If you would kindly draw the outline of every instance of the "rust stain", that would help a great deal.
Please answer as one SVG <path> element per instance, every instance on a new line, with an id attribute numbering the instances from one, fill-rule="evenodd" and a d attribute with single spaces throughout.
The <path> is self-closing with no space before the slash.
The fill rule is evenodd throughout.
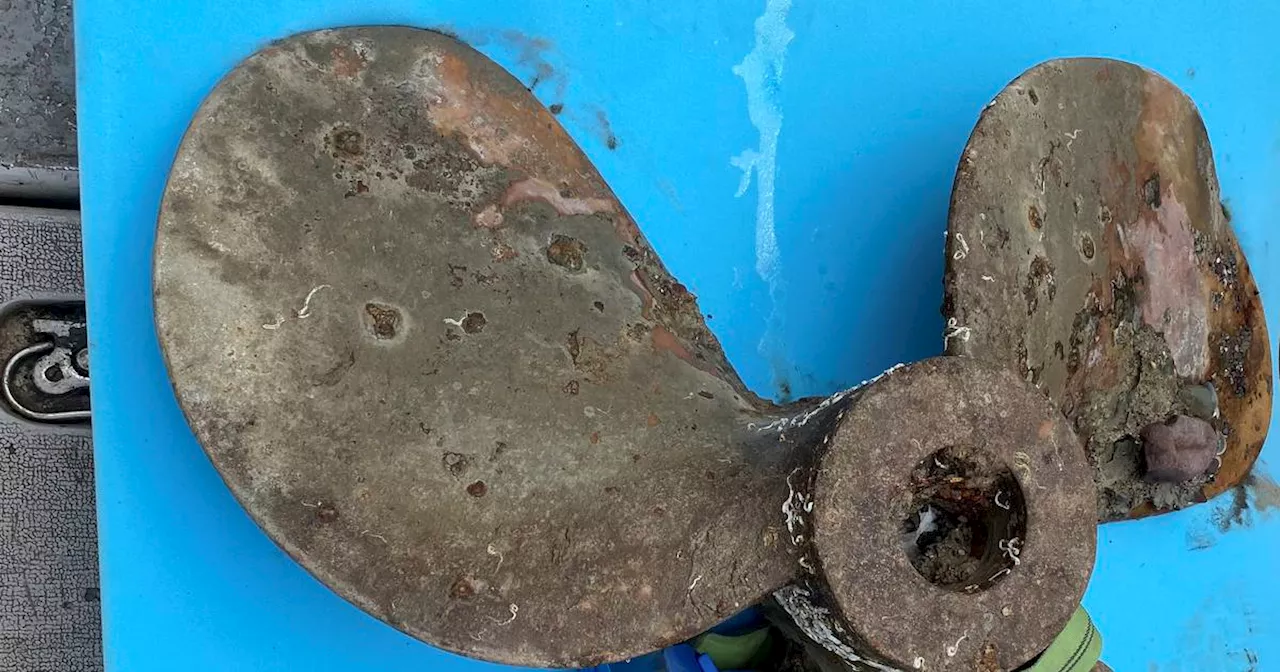
<path id="1" fill-rule="evenodd" d="M 1139 217 L 1127 230 L 1126 251 L 1139 256 L 1147 282 L 1142 308 L 1144 321 L 1164 335 L 1179 375 L 1189 379 L 1202 379 L 1208 369 L 1209 331 L 1207 317 L 1208 296 L 1195 255 L 1193 222 L 1204 228 L 1218 207 L 1208 207 L 1204 178 L 1197 164 L 1195 147 L 1187 147 L 1188 139 L 1198 137 L 1190 122 L 1196 115 L 1190 101 L 1175 87 L 1164 79 L 1152 76 L 1145 79 L 1141 112 L 1134 138 L 1138 159 L 1139 179 L 1144 180 L 1145 203 L 1136 204 Z"/>
<path id="2" fill-rule="evenodd" d="M 1271 422 L 1271 358 L 1268 335 L 1256 284 L 1219 203 L 1207 145 L 1187 145 L 1204 134 L 1192 102 L 1173 85 L 1160 77 L 1150 77 L 1144 91 L 1143 115 L 1134 140 L 1139 152 L 1140 171 L 1158 172 L 1162 183 L 1157 222 L 1142 221 L 1149 229 L 1160 225 L 1164 238 L 1148 236 L 1146 254 L 1162 254 L 1150 244 L 1179 245 L 1192 259 L 1190 269 L 1184 262 L 1174 282 L 1148 283 L 1149 305 L 1144 306 L 1144 321 L 1150 322 L 1160 307 L 1177 300 L 1192 307 L 1182 324 L 1164 331 L 1180 374 L 1194 380 L 1210 379 L 1221 392 L 1243 387 L 1245 394 L 1219 394 L 1220 414 L 1229 431 L 1221 466 L 1214 480 L 1201 490 L 1207 500 L 1245 481 L 1260 451 Z M 1242 333 L 1249 335 L 1248 351 L 1241 361 L 1216 342 Z M 1209 249 L 1200 260 L 1195 259 L 1196 234 L 1208 241 L 1224 243 L 1220 249 Z M 1224 258 L 1234 262 L 1235 274 L 1224 282 L 1213 266 Z M 1183 207 L 1186 212 L 1165 212 L 1171 201 Z M 1222 305 L 1212 310 L 1215 295 L 1221 298 Z M 1210 166 L 1207 173 L 1199 168 L 1202 162 Z"/>
<path id="3" fill-rule="evenodd" d="M 976 672 L 1000 672 L 1001 668 L 999 662 L 998 648 L 995 643 L 989 643 L 983 646 L 978 655 L 974 668 Z"/>
<path id="4" fill-rule="evenodd" d="M 1218 390 L 1233 389 L 1227 375 L 1233 371 L 1218 342 L 1224 335 L 1251 334 L 1243 368 L 1248 395 L 1220 395 L 1221 415 L 1227 429 L 1227 449 L 1217 476 L 1201 493 L 1206 499 L 1228 490 L 1247 476 L 1262 446 L 1270 416 L 1270 350 L 1254 282 L 1219 204 L 1209 149 L 1193 103 L 1172 84 L 1154 75 L 1144 81 L 1142 111 L 1132 134 L 1136 156 L 1129 157 L 1118 151 L 1100 157 L 1100 169 L 1108 177 L 1099 185 L 1102 204 L 1096 214 L 1103 234 L 1095 240 L 1095 256 L 1108 260 L 1108 267 L 1096 276 L 1079 319 L 1091 316 L 1087 357 L 1081 357 L 1076 370 L 1069 370 L 1062 410 L 1070 414 L 1090 390 L 1107 388 L 1119 383 L 1111 339 L 1097 336 L 1110 334 L 1122 317 L 1121 291 L 1133 297 L 1142 320 L 1163 335 L 1180 378 L 1193 382 L 1212 381 Z M 1220 265 L 1237 269 L 1235 287 L 1225 286 L 1210 264 L 1218 256 L 1231 260 Z M 1104 66 L 1095 74 L 1099 81 L 1110 80 L 1114 75 Z M 1157 512 L 1145 505 L 1133 511 L 1133 518 Z M 1202 247 L 1222 246 L 1205 254 Z M 1213 310 L 1215 298 L 1224 306 Z"/>
<path id="5" fill-rule="evenodd" d="M 1177 405 L 1177 390 L 1210 382 L 1217 391 L 1220 419 L 1213 422 L 1226 435 L 1226 451 L 1212 484 L 1182 493 L 1198 501 L 1230 489 L 1249 474 L 1270 424 L 1272 355 L 1256 288 L 1223 209 L 1206 132 L 1192 101 L 1166 80 L 1132 66 L 1096 64 L 1084 76 L 1106 84 L 1103 89 L 1136 93 L 1125 101 L 1099 100 L 1100 110 L 1118 113 L 1095 130 L 1114 135 L 1101 152 L 1078 141 L 1063 163 L 1054 161 L 1058 133 L 1046 128 L 1048 155 L 1030 178 L 1040 188 L 1056 170 L 1064 180 L 1054 186 L 1074 189 L 1074 201 L 1055 201 L 1050 212 L 1074 212 L 1069 248 L 1087 261 L 1073 286 L 1064 297 L 1085 299 L 1053 317 L 1052 329 L 1050 343 L 1019 343 L 1017 332 L 999 344 L 1010 349 L 1015 365 L 1028 349 L 1039 347 L 1044 358 L 1050 345 L 1065 364 L 1046 383 L 1066 416 L 1105 419 L 1089 401 L 1123 391 L 1152 347 L 1177 376 L 1161 368 L 1148 400 Z M 1033 198 L 1029 201 L 1001 200 L 1003 221 L 1018 235 L 1050 228 L 1045 202 Z M 968 153 L 959 168 L 953 200 L 977 190 Z M 977 128 L 971 146 L 979 140 L 1000 146 L 1009 131 L 988 121 Z M 1113 334 L 1134 326 L 1142 340 L 1117 341 Z M 1178 409 L 1155 409 L 1144 396 L 1133 405 L 1140 411 L 1155 414 Z M 985 246 L 993 251 L 1001 245 L 1000 237 L 990 235 Z M 1133 399 L 1120 399 L 1115 406 L 1121 414 Z M 655 287 L 658 315 L 663 315 L 663 298 Z M 1096 189 L 1098 200 L 1088 205 L 1087 191 Z M 957 311 L 956 296 L 948 295 L 951 312 Z M 1027 244 L 1027 260 L 1040 251 Z M 1144 506 L 1133 517 L 1155 512 Z M 1083 89 L 1098 87 L 1071 81 Z M 1153 331 L 1165 342 L 1152 342 Z M 1017 93 L 1030 92 L 1029 83 Z"/>
<path id="6" fill-rule="evenodd" d="M 501 82 L 486 69 L 471 66 L 484 56 L 431 51 L 421 57 L 429 76 L 422 78 L 430 98 L 436 101 L 428 107 L 428 117 L 442 135 L 458 135 L 483 163 L 506 167 L 524 178 L 512 184 L 501 200 L 504 207 L 529 199 L 546 201 L 562 215 L 611 215 L 617 234 L 627 243 L 634 245 L 640 241 L 639 230 L 595 172 L 589 161 L 548 110 L 529 94 L 525 88 L 504 73 Z"/>
<path id="7" fill-rule="evenodd" d="M 366 58 L 349 45 L 334 46 L 331 51 L 332 65 L 332 71 L 336 76 L 348 79 L 356 77 L 363 71 L 368 62 Z"/>
<path id="8" fill-rule="evenodd" d="M 486 73 L 477 76 L 468 61 L 484 58 L 480 55 L 431 52 L 425 56 L 436 76 L 429 84 L 438 103 L 429 107 L 427 115 L 443 135 L 458 133 L 484 163 L 507 167 L 548 183 L 564 185 L 584 198 L 606 198 L 610 195 L 604 185 L 590 177 L 592 169 L 585 157 L 548 111 L 518 82 L 502 72 L 503 81 L 495 81 Z"/>
<path id="9" fill-rule="evenodd" d="M 696 362 L 691 354 L 670 330 L 661 325 L 655 325 L 651 332 L 652 344 L 655 351 L 665 351 L 670 352 L 678 358 L 682 360 L 696 365 Z"/>
<path id="10" fill-rule="evenodd" d="M 496 241 L 490 249 L 493 261 L 501 263 L 515 258 L 520 255 L 516 250 L 509 245 L 500 241 Z"/>
<path id="11" fill-rule="evenodd" d="M 631 274 L 630 278 L 637 294 L 642 300 L 641 315 L 647 320 L 654 320 L 653 310 L 654 302 L 654 298 L 652 294 L 649 290 L 640 274 L 638 269 Z"/>
<path id="12" fill-rule="evenodd" d="M 553 185 L 539 178 L 529 178 L 519 182 L 513 183 L 502 197 L 503 206 L 508 207 L 522 201 L 531 200 L 541 200 L 551 206 L 562 216 L 579 215 L 589 215 L 617 212 L 613 199 L 591 197 L 575 198 L 567 195 Z"/>
<path id="13" fill-rule="evenodd" d="M 1243 329 L 1249 333 L 1249 348 L 1241 362 L 1210 343 L 1210 367 L 1215 388 L 1224 392 L 1219 394 L 1220 414 L 1231 429 L 1226 440 L 1226 451 L 1216 478 L 1204 488 L 1205 497 L 1213 497 L 1246 478 L 1261 450 L 1269 429 L 1272 405 L 1270 340 L 1256 284 L 1238 243 L 1233 240 L 1233 249 L 1223 252 L 1234 257 L 1236 270 L 1234 287 L 1226 287 L 1215 275 L 1208 280 L 1210 293 L 1221 293 L 1227 297 L 1223 307 L 1210 313 L 1210 329 L 1213 334 L 1241 334 Z M 1243 383 L 1244 394 L 1235 394 L 1236 383 Z"/>
<path id="14" fill-rule="evenodd" d="M 403 320 L 401 313 L 394 307 L 386 304 L 375 302 L 368 302 L 364 308 L 367 319 L 365 326 L 376 339 L 387 340 L 395 338 Z"/>
<path id="15" fill-rule="evenodd" d="M 502 214 L 495 205 L 489 205 L 473 217 L 473 222 L 476 227 L 488 229 L 499 229 L 503 224 L 504 218 Z"/>
<path id="16" fill-rule="evenodd" d="M 622 211 L 617 213 L 614 218 L 615 229 L 621 239 L 626 243 L 632 245 L 639 245 L 641 240 L 641 235 L 638 227 L 626 212 Z"/>
<path id="17" fill-rule="evenodd" d="M 462 136 L 475 154 L 484 162 L 514 167 L 521 149 L 521 139 L 517 133 L 499 133 L 498 124 L 502 120 L 528 122 L 514 114 L 511 108 L 519 106 L 518 101 L 507 99 L 495 99 L 482 83 L 473 81 L 470 68 L 463 58 L 450 53 L 433 54 L 438 78 L 437 87 L 432 92 L 439 102 L 429 107 L 428 116 L 442 134 L 447 136 L 456 133 Z"/>

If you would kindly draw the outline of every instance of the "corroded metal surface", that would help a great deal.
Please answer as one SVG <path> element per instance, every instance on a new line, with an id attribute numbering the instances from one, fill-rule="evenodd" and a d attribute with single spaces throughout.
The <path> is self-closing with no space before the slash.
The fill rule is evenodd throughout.
<path id="1" fill-rule="evenodd" d="M 813 636 L 846 657 L 859 655 L 855 669 L 922 669 L 933 670 L 1016 669 L 1042 652 L 1076 610 L 1092 570 L 1096 540 L 1090 472 L 1075 434 L 1053 405 L 1010 371 L 969 358 L 943 357 L 912 364 L 867 387 L 852 400 L 811 483 L 796 486 L 813 504 L 812 521 L 793 534 L 806 540 L 804 565 L 824 575 L 826 581 L 779 591 L 780 601 L 803 622 L 820 624 Z M 961 516 L 939 545 L 961 540 L 954 573 L 925 577 L 905 546 L 922 542 L 923 533 L 938 535 L 951 514 Z M 842 620 L 822 619 L 815 610 L 844 615 Z"/>
<path id="2" fill-rule="evenodd" d="M 864 420 L 840 425 L 855 398 L 924 381 L 928 395 L 940 376 L 956 384 L 954 404 L 936 408 L 969 433 L 937 435 L 977 441 L 975 431 L 1014 437 L 1033 419 L 1050 432 L 1023 450 L 1036 457 L 1049 445 L 1077 454 L 1044 407 L 978 424 L 959 409 L 1038 397 L 1024 383 L 969 359 L 920 364 L 857 390 L 779 408 L 752 395 L 729 366 L 689 292 L 667 273 L 621 205 L 547 110 L 498 66 L 450 37 L 408 28 L 362 28 L 304 34 L 266 48 L 228 75 L 200 109 L 178 152 L 162 206 L 155 246 L 156 326 L 179 403 L 201 444 L 242 504 L 272 538 L 325 584 L 370 613 L 424 641 L 472 656 L 530 666 L 576 666 L 622 659 L 689 637 L 797 578 L 830 552 L 841 572 L 832 594 L 844 597 L 855 579 L 837 550 L 806 554 L 805 519 L 822 514 L 834 529 L 861 514 L 832 492 L 831 512 L 796 489 L 830 444 L 842 456 L 873 433 Z M 1038 531 L 1036 520 L 1057 521 L 1057 508 L 1091 503 L 1088 489 L 1057 472 L 1043 476 L 1018 519 L 1033 550 L 1026 574 L 1005 556 L 1007 581 L 986 581 L 962 597 L 984 603 L 988 583 L 1035 603 L 1061 597 L 1072 608 L 1091 563 L 1045 574 L 1040 550 L 1059 530 Z M 932 471 L 914 488 L 912 470 L 895 461 L 877 466 L 923 502 L 944 497 Z M 915 503 L 890 497 L 886 526 L 901 526 Z M 1024 647 L 1043 647 L 1053 638 L 1026 624 Z M 1011 469 L 1077 468 L 1066 461 L 1009 463 Z M 893 566 L 923 580 L 903 546 Z M 1092 537 L 1057 563 L 1092 556 Z M 920 594 L 910 608 L 928 616 L 936 606 Z M 835 470 L 850 477 L 848 457 Z"/>
<path id="3" fill-rule="evenodd" d="M 467 655 L 528 665 L 578 665 L 627 657 L 685 638 L 750 604 L 794 575 L 776 512 L 786 493 L 784 477 L 803 456 L 775 433 L 747 428 L 781 414 L 746 392 L 702 320 L 693 297 L 665 271 L 611 191 L 554 119 L 514 78 L 477 52 L 444 35 L 397 27 L 309 33 L 269 47 L 230 73 L 200 110 L 178 153 L 159 219 L 155 275 L 157 327 L 178 398 L 197 436 L 238 498 L 270 535 L 320 579 L 369 612 L 417 637 Z"/>
<path id="4" fill-rule="evenodd" d="M 1262 445 L 1271 413 L 1271 368 L 1267 332 L 1256 286 L 1221 202 L 1208 136 L 1193 103 L 1167 80 L 1136 66 L 1107 60 L 1071 59 L 1038 65 L 1007 86 L 984 111 L 962 157 L 953 194 L 947 246 L 946 302 L 948 352 L 1009 362 L 1057 403 L 1086 443 L 1099 486 L 1099 517 L 1110 520 L 1183 506 L 1227 490 L 1246 476 Z M 1178 413 L 1202 416 L 1226 436 L 1220 467 L 1181 483 L 1150 483 L 1143 479 L 1140 435 L 1145 428 Z"/>

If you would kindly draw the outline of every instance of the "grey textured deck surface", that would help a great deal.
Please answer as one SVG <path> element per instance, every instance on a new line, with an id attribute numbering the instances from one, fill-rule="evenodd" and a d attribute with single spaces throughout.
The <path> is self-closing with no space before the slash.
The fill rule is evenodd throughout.
<path id="1" fill-rule="evenodd" d="M 87 428 L 38 427 L 0 412 L 0 672 L 81 672 L 101 669 L 99 593 L 91 443 Z M 82 292 L 79 221 L 77 212 L 27 209 L 0 206 L 0 310 L 14 301 L 78 295 Z"/>
<path id="2" fill-rule="evenodd" d="M 0 198 L 18 197 L 73 201 L 78 191 L 78 185 L 71 12 L 71 0 L 0 0 Z"/>
<path id="3" fill-rule="evenodd" d="M 15 418 L 0 403 L 0 672 L 91 672 L 103 668 L 91 439 L 88 429 L 37 425 Z M 0 0 L 0 203 L 52 204 L 73 210 L 41 210 L 0 205 L 0 317 L 25 300 L 79 297 L 83 292 L 78 202 L 77 137 L 75 114 L 71 0 Z M 0 329 L 0 363 L 25 343 L 15 341 L 13 329 Z"/>

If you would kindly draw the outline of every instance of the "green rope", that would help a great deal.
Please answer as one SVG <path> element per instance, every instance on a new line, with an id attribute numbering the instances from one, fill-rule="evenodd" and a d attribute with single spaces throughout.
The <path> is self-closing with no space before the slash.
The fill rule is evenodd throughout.
<path id="1" fill-rule="evenodd" d="M 1055 639 L 1049 647 L 1026 672 L 1090 672 L 1099 661 L 1102 647 L 1102 638 L 1086 611 L 1080 606 L 1072 616 L 1064 629 Z"/>

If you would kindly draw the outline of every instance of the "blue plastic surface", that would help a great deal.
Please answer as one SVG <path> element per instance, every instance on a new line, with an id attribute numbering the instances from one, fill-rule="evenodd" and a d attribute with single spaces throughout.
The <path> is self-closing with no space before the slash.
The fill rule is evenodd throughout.
<path id="1" fill-rule="evenodd" d="M 1280 3 L 1208 0 L 895 2 L 791 0 L 500 2 L 399 0 L 366 3 L 332 0 L 157 2 L 149 0 L 78 0 L 75 12 L 87 286 L 89 294 L 107 670 L 478 670 L 499 668 L 441 653 L 393 631 L 331 594 L 278 551 L 239 509 L 187 430 L 168 385 L 151 323 L 150 274 L 154 224 L 163 183 L 182 132 L 200 101 L 223 73 L 266 42 L 300 30 L 346 24 L 388 23 L 449 27 L 528 81 L 542 61 L 555 69 L 535 90 L 541 100 L 566 104 L 562 122 L 594 161 L 676 275 L 694 291 L 734 363 L 754 389 L 778 398 L 832 392 L 896 364 L 939 352 L 942 246 L 948 196 L 958 155 L 981 108 L 1009 79 L 1039 60 L 1065 55 L 1101 55 L 1132 59 L 1169 75 L 1198 101 L 1214 144 L 1222 186 L 1268 306 L 1271 333 L 1279 334 L 1280 266 L 1270 244 L 1280 242 L 1280 58 L 1273 43 Z M 1280 590 L 1273 567 L 1280 541 L 1267 449 L 1245 524 L 1220 528 L 1222 500 L 1178 514 L 1102 528 L 1097 569 L 1085 602 L 1107 639 L 1104 657 L 1118 672 L 1248 670 L 1280 666 Z"/>
<path id="2" fill-rule="evenodd" d="M 680 644 L 666 648 L 663 652 L 663 658 L 667 672 L 718 672 L 707 656 L 698 654 L 692 647 L 686 644 Z"/>

